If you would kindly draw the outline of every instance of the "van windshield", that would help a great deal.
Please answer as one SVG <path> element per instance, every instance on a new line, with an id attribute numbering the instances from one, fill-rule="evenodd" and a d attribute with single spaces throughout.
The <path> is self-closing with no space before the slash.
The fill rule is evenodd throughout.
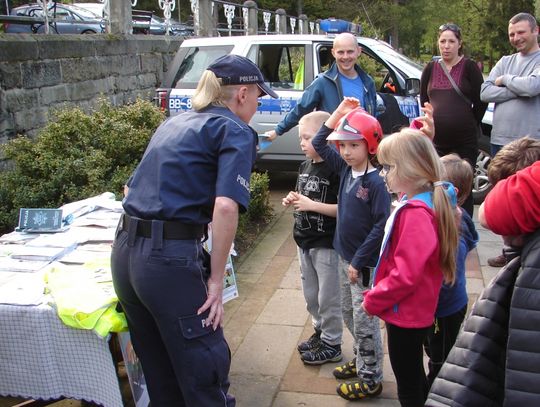
<path id="1" fill-rule="evenodd" d="M 230 46 L 216 46 L 194 47 L 188 48 L 180 66 L 176 79 L 175 88 L 195 89 L 199 80 L 206 69 L 213 61 L 222 56 L 229 54 L 234 46 Z"/>

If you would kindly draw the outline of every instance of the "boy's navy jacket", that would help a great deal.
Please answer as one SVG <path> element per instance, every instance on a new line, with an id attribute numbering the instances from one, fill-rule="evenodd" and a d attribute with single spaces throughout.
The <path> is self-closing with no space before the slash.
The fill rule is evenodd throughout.
<path id="1" fill-rule="evenodd" d="M 338 199 L 338 209 L 337 224 L 334 242 L 334 248 L 343 259 L 348 262 L 357 270 L 367 266 L 373 267 L 376 265 L 384 233 L 384 227 L 390 212 L 391 198 L 378 171 L 374 170 L 356 178 L 352 178 L 352 169 L 343 159 L 336 149 L 327 144 L 326 138 L 333 130 L 323 125 L 313 140 L 312 145 L 316 151 L 332 169 L 338 173 L 340 178 L 340 185 Z"/>
<path id="2" fill-rule="evenodd" d="M 462 210 L 460 230 L 460 234 L 456 259 L 456 279 L 453 286 L 449 285 L 443 283 L 440 293 L 435 317 L 445 317 L 453 314 L 457 312 L 467 305 L 468 299 L 466 288 L 466 283 L 465 268 L 466 258 L 469 252 L 476 247 L 479 237 L 472 219 L 466 211 Z"/>

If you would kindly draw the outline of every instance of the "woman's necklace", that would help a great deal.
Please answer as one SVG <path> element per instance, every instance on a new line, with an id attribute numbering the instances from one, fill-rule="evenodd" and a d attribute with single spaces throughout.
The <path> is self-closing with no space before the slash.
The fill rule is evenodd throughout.
<path id="1" fill-rule="evenodd" d="M 455 65 L 456 65 L 462 60 L 463 56 L 462 54 L 461 56 L 459 56 L 454 60 L 450 62 L 449 63 L 443 60 L 443 62 L 445 65 L 448 71 L 450 72 Z"/>

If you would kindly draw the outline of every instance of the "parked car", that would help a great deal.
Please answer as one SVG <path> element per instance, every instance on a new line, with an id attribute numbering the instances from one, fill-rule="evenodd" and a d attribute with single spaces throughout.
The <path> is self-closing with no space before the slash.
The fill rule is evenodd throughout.
<path id="1" fill-rule="evenodd" d="M 105 26 L 101 16 L 97 15 L 90 11 L 72 5 L 53 3 L 48 9 L 48 18 L 55 21 L 50 21 L 50 33 L 67 34 L 92 34 L 104 32 Z M 4 24 L 4 29 L 6 33 L 45 33 L 44 15 L 42 7 L 37 4 L 28 4 L 11 9 L 10 15 L 24 17 L 34 17 L 40 21 L 32 24 L 18 24 L 14 23 Z"/>
<path id="2" fill-rule="evenodd" d="M 141 33 L 157 35 L 164 35 L 166 31 L 166 26 L 164 18 L 155 15 L 151 15 L 151 21 L 148 29 L 144 30 L 137 30 L 137 32 Z M 173 19 L 171 19 L 169 30 L 169 35 L 189 36 L 193 36 L 194 32 L 193 27 L 179 22 Z M 104 3 L 76 3 L 78 7 L 84 8 L 97 14 L 103 16 Z M 137 12 L 139 10 L 133 10 L 133 13 Z"/>
<path id="3" fill-rule="evenodd" d="M 171 18 L 169 26 L 169 35 L 188 36 L 193 36 L 194 32 L 193 27 L 190 27 Z M 157 35 L 165 35 L 166 31 L 166 26 L 165 19 L 161 17 L 153 15 L 150 26 L 150 34 Z"/>
<path id="4" fill-rule="evenodd" d="M 294 107 L 306 88 L 318 74 L 326 70 L 334 60 L 331 53 L 333 38 L 325 35 L 259 35 L 186 39 L 181 45 L 169 67 L 161 87 L 156 90 L 155 102 L 171 116 L 191 109 L 191 99 L 202 73 L 212 61 L 221 56 L 230 53 L 246 56 L 257 64 L 271 88 L 279 95 L 279 99 L 263 98 L 256 114 L 250 124 L 261 135 L 270 130 Z M 374 77 L 379 95 L 377 109 L 379 113 L 395 107 L 396 103 L 403 115 L 410 120 L 420 115 L 418 92 L 422 66 L 400 54 L 384 41 L 363 37 L 357 37 L 363 52 L 359 62 Z M 305 157 L 299 147 L 296 127 L 259 150 L 256 167 L 263 170 L 296 170 Z M 489 160 L 489 138 L 481 139 L 481 153 L 477 165 L 474 194 L 479 202 L 487 189 L 487 164 Z"/>
<path id="5" fill-rule="evenodd" d="M 78 3 L 78 2 L 74 4 L 78 7 L 85 9 L 101 17 L 103 17 L 103 12 L 104 4 L 102 3 L 93 3 L 89 2 L 85 3 Z"/>

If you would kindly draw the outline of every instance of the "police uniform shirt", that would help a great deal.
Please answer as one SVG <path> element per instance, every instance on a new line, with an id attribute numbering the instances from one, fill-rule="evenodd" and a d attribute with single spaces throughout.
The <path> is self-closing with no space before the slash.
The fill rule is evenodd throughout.
<path id="1" fill-rule="evenodd" d="M 249 202 L 249 184 L 251 171 L 256 157 L 257 133 L 227 108 L 211 106 L 199 112 L 190 111 L 171 118 L 163 123 L 155 132 L 131 181 L 129 192 L 123 203 L 126 214 L 144 219 L 172 220 L 195 224 L 207 224 L 211 221 L 215 197 L 220 196 L 228 197 L 238 203 L 241 211 L 245 211 Z"/>

